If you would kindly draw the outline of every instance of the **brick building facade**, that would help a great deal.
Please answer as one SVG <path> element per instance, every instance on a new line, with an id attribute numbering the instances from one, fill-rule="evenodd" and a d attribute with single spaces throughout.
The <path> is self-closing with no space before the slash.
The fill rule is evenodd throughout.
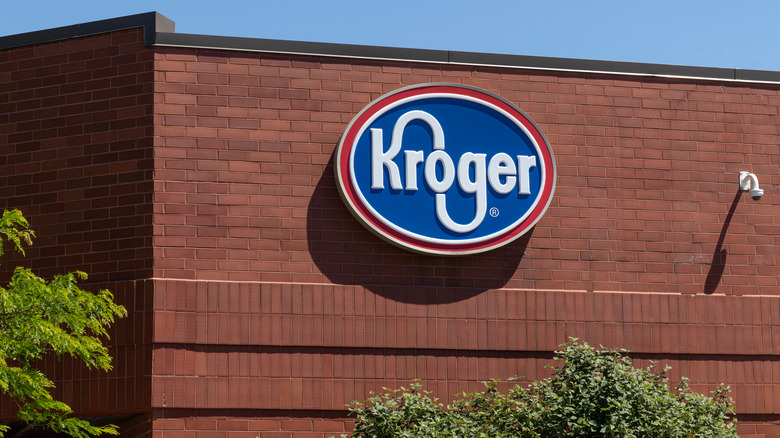
<path id="1" fill-rule="evenodd" d="M 780 250 L 778 246 L 780 165 L 780 73 L 279 41 L 177 34 L 168 18 L 152 13 L 0 38 L 0 204 L 23 211 L 40 237 L 24 258 L 8 254 L 0 269 L 25 264 L 43 276 L 78 269 L 91 274 L 84 287 L 109 288 L 131 314 L 113 327 L 110 344 L 116 367 L 109 374 L 84 370 L 68 359 L 41 364 L 57 381 L 56 395 L 83 416 L 120 421 L 123 436 L 187 437 L 326 436 L 350 429 L 344 405 L 384 386 L 398 387 L 416 378 L 443 398 L 463 390 L 478 390 L 483 380 L 523 375 L 527 381 L 545 377 L 553 350 L 571 336 L 608 347 L 630 349 L 638 365 L 670 364 L 672 378 L 691 377 L 695 391 L 706 392 L 722 382 L 733 386 L 742 437 L 780 437 Z M 451 258 L 411 253 L 379 239 L 354 219 L 338 195 L 332 164 L 334 150 L 349 121 L 375 98 L 405 86 L 431 82 L 465 84 L 490 91 L 518 106 L 540 126 L 554 149 L 558 175 L 556 192 L 549 209 L 530 233 L 506 246 L 481 254 Z M 738 172 L 755 172 L 766 193 L 757 203 L 738 188 Z M 12 405 L 3 401 L 0 417 L 12 420 Z"/>

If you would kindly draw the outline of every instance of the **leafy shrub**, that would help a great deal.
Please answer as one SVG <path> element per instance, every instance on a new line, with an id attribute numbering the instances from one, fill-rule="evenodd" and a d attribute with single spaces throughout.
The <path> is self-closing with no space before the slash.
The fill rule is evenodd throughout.
<path id="1" fill-rule="evenodd" d="M 736 421 L 731 420 L 734 411 L 728 387 L 720 386 L 710 397 L 691 392 L 687 379 L 683 379 L 674 392 L 670 389 L 666 371 L 654 368 L 635 369 L 630 359 L 615 350 L 597 350 L 587 344 L 572 340 L 556 351 L 554 375 L 547 379 L 531 383 L 528 387 L 514 386 L 505 394 L 498 390 L 496 381 L 487 382 L 485 391 L 458 395 L 452 405 L 444 406 L 418 383 L 396 390 L 385 389 L 386 393 L 372 396 L 364 403 L 353 402 L 349 412 L 357 418 L 353 437 L 455 437 L 588 438 L 595 437 L 620 438 L 736 437 Z"/>

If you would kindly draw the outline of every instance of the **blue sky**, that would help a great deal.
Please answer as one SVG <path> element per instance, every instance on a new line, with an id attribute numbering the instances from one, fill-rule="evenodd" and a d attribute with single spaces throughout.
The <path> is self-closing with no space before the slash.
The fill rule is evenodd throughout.
<path id="1" fill-rule="evenodd" d="M 743 0 L 739 2 L 718 0 L 663 0 L 643 1 L 617 0 L 471 0 L 314 1 L 290 0 L 208 0 L 148 0 L 59 0 L 7 1 L 0 11 L 0 35 L 14 34 L 156 10 L 176 22 L 177 32 L 201 34 L 482 52 L 766 70 L 780 71 L 780 0 Z"/>

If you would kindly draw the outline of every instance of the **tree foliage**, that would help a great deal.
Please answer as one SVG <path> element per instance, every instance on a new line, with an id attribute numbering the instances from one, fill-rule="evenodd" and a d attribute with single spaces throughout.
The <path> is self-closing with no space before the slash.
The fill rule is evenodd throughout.
<path id="1" fill-rule="evenodd" d="M 731 420 L 734 411 L 728 388 L 722 386 L 713 391 L 711 397 L 691 392 L 687 378 L 683 379 L 674 392 L 670 388 L 666 368 L 661 370 L 652 367 L 645 369 L 634 368 L 629 358 L 614 350 L 597 350 L 587 344 L 572 340 L 556 352 L 553 377 L 523 387 L 516 385 L 505 394 L 498 390 L 496 381 L 486 383 L 486 391 L 458 395 L 452 405 L 443 406 L 417 383 L 371 397 L 365 404 L 354 402 L 349 411 L 358 418 L 352 437 L 445 437 L 598 438 L 676 438 L 680 437 L 711 438 L 736 437 L 736 421 Z"/>
<path id="2" fill-rule="evenodd" d="M 107 329 L 115 319 L 126 315 L 125 308 L 114 303 L 112 294 L 107 289 L 94 293 L 80 289 L 76 281 L 86 279 L 86 273 L 77 272 L 56 276 L 48 282 L 32 273 L 30 269 L 17 267 L 8 285 L 4 288 L 0 287 L 0 390 L 11 397 L 19 405 L 18 418 L 29 423 L 49 426 L 54 432 L 62 432 L 81 438 L 104 433 L 117 434 L 116 426 L 93 426 L 87 421 L 69 416 L 73 411 L 64 403 L 53 399 L 49 391 L 54 387 L 54 383 L 33 366 L 33 362 L 42 359 L 44 355 L 52 353 L 58 356 L 69 355 L 79 359 L 90 368 L 111 370 L 111 358 L 101 341 L 107 337 Z M 23 244 L 30 245 L 35 234 L 28 228 L 28 222 L 18 210 L 5 210 L 0 221 L 0 239 L 10 243 L 17 250 L 24 254 Z M 0 435 L 9 428 L 0 425 Z"/>

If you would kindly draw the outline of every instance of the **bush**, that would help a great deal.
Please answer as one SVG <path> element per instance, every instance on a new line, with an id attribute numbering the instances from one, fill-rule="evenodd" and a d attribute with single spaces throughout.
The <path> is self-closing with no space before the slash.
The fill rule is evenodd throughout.
<path id="1" fill-rule="evenodd" d="M 556 352 L 554 374 L 551 378 L 531 383 L 527 388 L 516 385 L 505 394 L 498 390 L 496 380 L 486 383 L 486 391 L 457 395 L 452 405 L 444 406 L 418 383 L 396 390 L 385 389 L 386 393 L 372 396 L 365 404 L 353 402 L 349 412 L 357 418 L 353 437 L 516 437 L 543 438 L 574 437 L 578 438 L 603 437 L 640 438 L 717 437 L 721 438 L 736 437 L 736 421 L 730 419 L 734 412 L 728 388 L 722 386 L 712 392 L 712 397 L 691 392 L 687 379 L 683 379 L 674 392 L 670 389 L 666 369 L 635 369 L 628 357 L 615 350 L 597 350 L 587 344 L 572 340 Z"/>

